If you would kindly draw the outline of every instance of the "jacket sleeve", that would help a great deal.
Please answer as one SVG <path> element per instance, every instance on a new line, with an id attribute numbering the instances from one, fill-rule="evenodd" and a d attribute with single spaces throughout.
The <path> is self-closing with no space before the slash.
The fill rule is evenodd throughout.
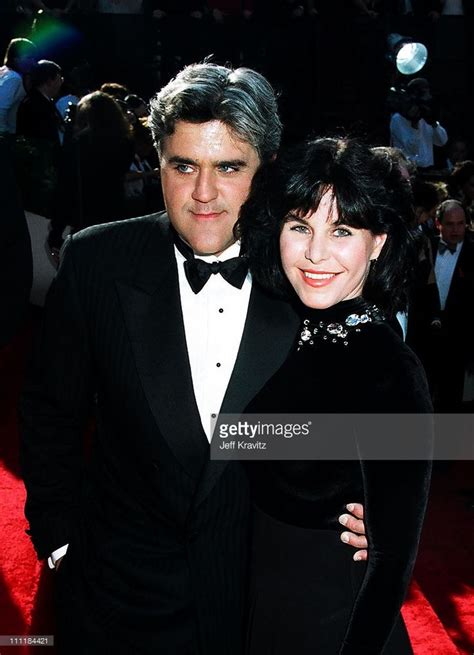
<path id="1" fill-rule="evenodd" d="M 52 551 L 69 542 L 77 517 L 84 461 L 83 454 L 83 439 L 84 429 L 92 407 L 91 362 L 87 331 L 78 291 L 74 255 L 74 244 L 71 236 L 65 248 L 60 268 L 48 294 L 44 314 L 44 321 L 34 349 L 32 361 L 20 405 L 21 443 L 21 463 L 27 494 L 25 513 L 30 525 L 30 534 L 39 558 L 47 557 Z"/>
<path id="2" fill-rule="evenodd" d="M 432 126 L 432 132 L 433 144 L 439 147 L 445 146 L 448 140 L 448 135 L 444 127 L 443 127 L 438 123 L 434 126 Z"/>
<path id="3" fill-rule="evenodd" d="M 416 451 L 422 455 L 418 460 L 394 460 L 390 455 L 390 446 L 384 462 L 363 457 L 368 454 L 369 440 L 366 434 L 358 435 L 364 490 L 365 519 L 369 546 L 369 554 L 366 572 L 355 602 L 340 655 L 380 655 L 397 619 L 409 584 L 416 557 L 430 486 L 432 443 L 432 425 L 431 404 L 426 381 L 422 367 L 413 355 L 407 351 L 386 369 L 386 379 L 379 382 L 375 395 L 385 399 L 381 404 L 388 413 L 380 420 L 379 439 L 404 441 L 411 448 L 416 439 Z M 407 421 L 410 413 L 418 414 L 412 423 Z M 392 415 L 402 413 L 404 417 L 403 422 Z M 389 517 L 396 517 L 396 531 Z M 397 455 L 404 451 L 394 449 Z M 401 425 L 406 429 L 402 435 Z"/>

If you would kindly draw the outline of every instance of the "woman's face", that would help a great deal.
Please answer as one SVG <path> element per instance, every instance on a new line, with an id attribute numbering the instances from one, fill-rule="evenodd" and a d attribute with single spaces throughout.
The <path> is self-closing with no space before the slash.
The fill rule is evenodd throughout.
<path id="1" fill-rule="evenodd" d="M 369 230 L 334 224 L 339 220 L 336 203 L 332 202 L 333 194 L 329 191 L 324 194 L 316 211 L 308 214 L 302 218 L 296 213 L 290 213 L 280 235 L 280 247 L 282 264 L 285 274 L 302 302 L 309 307 L 320 309 L 328 308 L 339 302 L 360 296 L 369 271 L 370 260 L 377 258 L 386 240 L 386 235 L 373 235 Z"/>

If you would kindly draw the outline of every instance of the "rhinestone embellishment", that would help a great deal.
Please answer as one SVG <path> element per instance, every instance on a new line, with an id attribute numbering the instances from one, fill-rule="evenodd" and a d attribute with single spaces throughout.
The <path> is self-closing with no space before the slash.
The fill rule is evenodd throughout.
<path id="1" fill-rule="evenodd" d="M 376 305 L 372 305 L 360 314 L 353 313 L 347 316 L 342 323 L 335 322 L 327 323 L 320 321 L 317 326 L 311 323 L 309 319 L 303 320 L 303 326 L 298 343 L 298 350 L 308 342 L 312 346 L 320 337 L 326 342 L 331 336 L 330 343 L 335 343 L 342 342 L 345 347 L 350 342 L 346 339 L 351 332 L 361 332 L 360 324 L 361 325 L 377 321 L 381 321 L 385 319 L 384 315 Z"/>

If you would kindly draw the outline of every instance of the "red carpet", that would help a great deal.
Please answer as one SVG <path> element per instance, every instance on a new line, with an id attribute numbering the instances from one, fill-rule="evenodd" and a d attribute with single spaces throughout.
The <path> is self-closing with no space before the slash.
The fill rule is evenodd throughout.
<path id="1" fill-rule="evenodd" d="M 459 492 L 474 486 L 474 462 L 452 463 L 445 471 L 435 473 L 432 495 L 413 583 L 403 609 L 415 655 L 474 655 L 474 511 L 469 509 L 465 499 Z M 55 634 L 51 608 L 52 584 L 53 574 L 38 563 L 29 539 L 25 533 L 26 523 L 23 514 L 25 491 L 19 475 L 16 406 L 32 332 L 31 326 L 19 336 L 12 345 L 0 352 L 0 490 L 2 502 L 0 520 L 0 635 Z M 0 647 L 0 653 L 35 655 L 44 652 L 53 655 L 54 648 L 16 647 L 5 649 Z"/>

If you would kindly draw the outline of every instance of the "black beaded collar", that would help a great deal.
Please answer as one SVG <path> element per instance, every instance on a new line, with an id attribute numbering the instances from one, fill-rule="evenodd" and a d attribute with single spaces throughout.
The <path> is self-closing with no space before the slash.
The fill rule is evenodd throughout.
<path id="1" fill-rule="evenodd" d="M 348 345 L 351 333 L 360 332 L 363 326 L 370 323 L 385 321 L 384 313 L 375 305 L 367 303 L 363 298 L 359 297 L 354 299 L 346 300 L 326 309 L 314 309 L 305 307 L 302 312 L 303 318 L 298 344 L 298 350 L 308 346 L 312 346 L 319 341 L 325 341 L 331 343 L 342 343 L 344 347 Z"/>

